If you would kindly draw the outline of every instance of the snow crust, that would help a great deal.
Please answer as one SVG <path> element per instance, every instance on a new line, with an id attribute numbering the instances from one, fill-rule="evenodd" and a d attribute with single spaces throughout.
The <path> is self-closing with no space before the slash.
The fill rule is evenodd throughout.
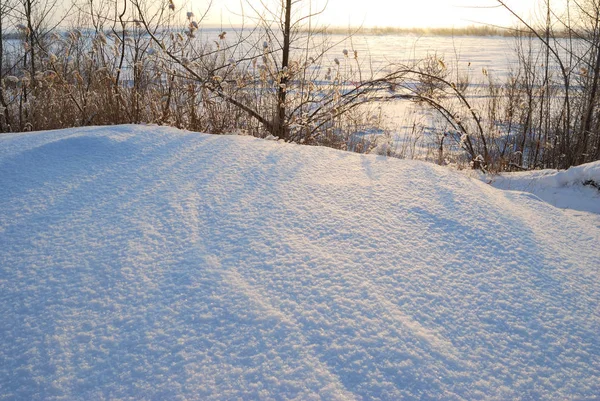
<path id="1" fill-rule="evenodd" d="M 240 399 L 355 400 L 594 399 L 600 392 L 600 229 L 528 193 L 498 190 L 485 183 L 433 165 L 234 136 L 214 136 L 149 126 L 116 126 L 0 136 L 0 400 L 223 400 Z"/>

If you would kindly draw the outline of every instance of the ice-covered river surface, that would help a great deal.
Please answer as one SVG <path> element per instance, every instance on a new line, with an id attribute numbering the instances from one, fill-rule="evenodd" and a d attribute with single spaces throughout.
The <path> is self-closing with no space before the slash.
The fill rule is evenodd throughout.
<path id="1" fill-rule="evenodd" d="M 514 38 L 497 36 L 425 36 L 390 34 L 386 35 L 356 35 L 350 38 L 339 35 L 331 36 L 330 41 L 337 45 L 328 52 L 330 59 L 339 58 L 341 68 L 355 68 L 359 63 L 364 73 L 380 74 L 393 71 L 393 65 L 412 65 L 431 56 L 438 58 L 447 67 L 448 81 L 457 82 L 467 79 L 469 87 L 466 98 L 475 107 L 481 107 L 485 98 L 481 89 L 492 80 L 497 84 L 502 84 L 517 67 L 517 43 Z M 374 113 L 380 113 L 384 116 L 385 126 L 395 139 L 395 146 L 403 147 L 410 146 L 409 142 L 419 141 L 419 135 L 426 136 L 443 131 L 444 121 L 442 117 L 428 106 L 405 100 L 398 100 L 379 104 L 372 108 Z M 537 51 L 541 45 L 532 39 L 530 43 L 524 43 Z M 350 58 L 343 57 L 344 49 L 349 49 Z M 358 61 L 352 58 L 353 50 L 358 51 Z M 410 156 L 416 156 L 413 151 Z"/>
<path id="2" fill-rule="evenodd" d="M 529 55 L 533 67 L 542 77 L 545 61 L 545 53 L 542 43 L 536 38 L 522 38 L 519 42 L 516 38 L 499 36 L 425 36 L 389 34 L 387 35 L 356 35 L 349 38 L 342 35 L 332 35 L 330 41 L 337 44 L 327 53 L 330 58 L 338 58 L 341 68 L 345 69 L 360 64 L 364 73 L 364 66 L 371 67 L 375 75 L 393 71 L 395 65 L 413 65 L 430 57 L 440 60 L 447 73 L 446 80 L 450 82 L 467 82 L 467 88 L 464 92 L 470 105 L 482 119 L 482 125 L 486 125 L 485 109 L 490 98 L 489 85 L 502 86 L 509 82 L 510 76 L 516 76 L 519 70 L 518 49 Z M 437 143 L 449 129 L 443 117 L 429 106 L 406 100 L 396 100 L 391 102 L 379 103 L 373 108 L 373 112 L 384 116 L 384 127 L 392 137 L 395 149 L 400 148 L 400 156 L 423 158 L 435 157 Z M 550 56 L 549 63 L 550 77 L 550 85 L 562 87 L 561 75 L 556 60 Z M 555 39 L 555 48 L 565 49 L 571 46 L 575 49 L 585 43 L 574 41 L 568 45 L 565 39 Z M 460 135 L 453 135 L 451 139 L 445 142 L 443 146 L 453 146 L 455 151 L 462 152 L 458 143 Z M 462 110 L 463 122 L 470 118 L 470 110 Z M 357 50 L 358 60 L 353 59 L 353 50 Z M 344 49 L 349 49 L 349 57 L 344 57 Z M 498 135 L 504 135 L 500 126 Z"/>
<path id="3" fill-rule="evenodd" d="M 343 35 L 331 35 L 331 43 L 340 43 L 332 50 L 332 54 L 339 50 L 340 56 L 343 49 L 351 46 L 358 51 L 359 57 L 366 57 L 372 60 L 374 65 L 381 66 L 391 63 L 411 63 L 426 58 L 426 56 L 434 54 L 443 59 L 449 67 L 458 67 L 461 72 L 469 71 L 473 75 L 481 76 L 482 68 L 497 76 L 503 76 L 508 73 L 510 65 L 516 63 L 516 56 L 514 52 L 515 44 L 514 38 L 494 36 L 425 36 L 390 34 L 386 35 L 356 35 L 349 38 Z"/>

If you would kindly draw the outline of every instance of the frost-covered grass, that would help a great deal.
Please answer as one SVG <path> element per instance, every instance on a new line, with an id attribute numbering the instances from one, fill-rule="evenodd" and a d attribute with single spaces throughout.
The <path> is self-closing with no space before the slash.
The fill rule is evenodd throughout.
<path id="1" fill-rule="evenodd" d="M 429 164 L 235 136 L 214 136 L 149 126 L 115 126 L 0 136 L 0 400 L 224 399 L 445 399 L 592 399 L 600 393 L 600 228 L 524 192 L 503 191 L 444 168 Z"/>

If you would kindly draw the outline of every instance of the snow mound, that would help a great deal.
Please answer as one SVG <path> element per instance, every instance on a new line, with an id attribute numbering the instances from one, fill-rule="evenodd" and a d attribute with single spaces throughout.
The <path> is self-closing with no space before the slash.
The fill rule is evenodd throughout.
<path id="1" fill-rule="evenodd" d="M 505 173 L 495 176 L 480 176 L 480 179 L 489 183 L 496 188 L 507 190 L 523 191 L 531 193 L 554 206 L 571 211 L 577 211 L 585 213 L 574 213 L 600 227 L 600 161 L 569 168 L 565 170 L 545 170 L 510 173 Z"/>
<path id="2" fill-rule="evenodd" d="M 507 186 L 511 185 L 515 186 L 526 187 L 536 185 L 541 187 L 554 188 L 559 188 L 576 185 L 585 185 L 588 183 L 595 183 L 600 185 L 600 161 L 572 167 L 566 170 L 542 170 L 513 173 L 505 173 L 499 176 L 494 182 L 497 186 Z"/>
<path id="3" fill-rule="evenodd" d="M 298 399 L 358 400 L 447 399 L 594 399 L 600 392 L 600 230 L 528 193 L 497 190 L 484 183 L 434 165 L 235 136 L 212 136 L 159 127 L 119 126 L 0 136 L 0 400 L 102 400 L 133 399 L 161 400 Z"/>

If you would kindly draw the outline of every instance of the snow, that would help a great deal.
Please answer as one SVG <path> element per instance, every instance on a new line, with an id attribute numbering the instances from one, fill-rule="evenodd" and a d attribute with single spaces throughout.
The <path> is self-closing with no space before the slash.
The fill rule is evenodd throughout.
<path id="1" fill-rule="evenodd" d="M 500 175 L 480 175 L 479 178 L 496 188 L 530 193 L 548 203 L 576 216 L 579 216 L 600 228 L 600 186 L 600 161 L 579 166 L 575 166 L 565 170 L 543 170 L 512 173 L 504 173 Z"/>
<path id="2" fill-rule="evenodd" d="M 600 393 L 600 228 L 529 193 L 496 189 L 485 183 L 435 165 L 236 136 L 213 136 L 152 126 L 95 127 L 0 136 L 0 400 L 167 400 L 294 399 L 300 400 L 433 399 L 456 400 L 491 399 L 592 399 Z"/>

